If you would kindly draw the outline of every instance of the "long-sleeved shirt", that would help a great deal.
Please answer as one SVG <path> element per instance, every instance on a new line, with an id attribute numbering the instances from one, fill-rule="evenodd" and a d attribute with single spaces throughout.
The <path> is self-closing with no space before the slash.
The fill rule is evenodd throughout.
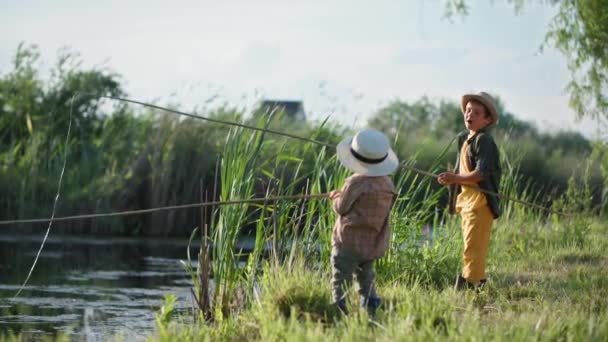
<path id="1" fill-rule="evenodd" d="M 465 131 L 458 135 L 458 147 L 460 153 L 465 142 L 469 145 L 465 156 L 458 152 L 455 173 L 461 173 L 460 162 L 461 158 L 467 158 L 468 164 L 471 170 L 478 170 L 482 176 L 482 180 L 478 182 L 479 188 L 493 192 L 498 193 L 501 177 L 501 173 L 499 151 L 492 137 L 486 129 L 482 129 L 471 137 L 468 136 L 469 132 Z M 449 210 L 452 214 L 456 213 L 456 200 L 462 189 L 460 185 L 454 184 L 450 186 Z M 499 217 L 501 213 L 500 208 L 500 202 L 498 196 L 484 194 L 495 219 Z"/>
<path id="2" fill-rule="evenodd" d="M 389 245 L 389 216 L 395 197 L 395 188 L 391 178 L 387 176 L 373 177 L 358 174 L 354 174 L 347 178 L 341 192 L 340 196 L 333 201 L 332 208 L 339 215 L 333 228 L 332 245 L 336 248 L 345 248 L 365 259 L 371 260 L 382 257 Z"/>
<path id="3" fill-rule="evenodd" d="M 455 207 L 457 212 L 469 212 L 484 206 L 488 205 L 487 200 L 484 193 L 478 191 L 466 186 L 461 187 L 461 192 L 458 194 Z M 474 171 L 470 166 L 468 158 L 460 158 L 459 163 L 459 171 L 462 173 L 468 173 Z M 466 156 L 468 152 L 469 144 L 466 140 L 462 147 L 460 154 L 462 156 Z M 478 184 L 473 182 L 465 185 L 471 185 L 476 187 Z"/>

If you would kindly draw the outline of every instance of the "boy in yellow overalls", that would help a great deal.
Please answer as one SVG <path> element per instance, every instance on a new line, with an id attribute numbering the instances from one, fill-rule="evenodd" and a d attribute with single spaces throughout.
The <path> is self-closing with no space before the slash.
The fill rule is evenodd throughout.
<path id="1" fill-rule="evenodd" d="M 494 140 L 486 129 L 498 122 L 498 113 L 491 96 L 484 92 L 477 94 L 465 94 L 461 100 L 461 108 L 467 130 L 458 136 L 458 143 L 459 151 L 455 171 L 441 173 L 438 177 L 438 183 L 445 185 L 452 185 L 450 193 L 450 213 L 459 212 L 461 217 L 464 245 L 462 274 L 457 277 L 454 289 L 481 288 L 486 284 L 485 266 L 493 220 L 500 216 L 499 201 L 498 197 L 474 189 L 470 186 L 497 193 L 499 188 L 501 172 L 499 161 L 499 152 Z"/>

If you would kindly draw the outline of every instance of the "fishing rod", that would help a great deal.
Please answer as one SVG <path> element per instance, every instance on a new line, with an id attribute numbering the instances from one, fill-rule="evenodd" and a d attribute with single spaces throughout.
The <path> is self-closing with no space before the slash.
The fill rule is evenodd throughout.
<path id="1" fill-rule="evenodd" d="M 37 223 L 53 221 L 53 222 L 105 217 L 112 217 L 132 215 L 175 210 L 213 206 L 234 205 L 249 203 L 259 203 L 274 202 L 280 200 L 311 199 L 323 199 L 329 197 L 329 193 L 322 193 L 318 194 L 312 194 L 290 195 L 269 197 L 235 200 L 222 201 L 202 202 L 187 204 L 152 208 L 114 212 L 93 214 L 87 214 L 70 216 L 34 219 L 16 220 L 10 220 L 0 221 L 0 225 L 23 223 Z"/>
<path id="2" fill-rule="evenodd" d="M 98 98 L 103 98 L 135 104 L 164 111 L 166 112 L 211 122 L 234 126 L 264 132 L 313 143 L 335 149 L 336 145 L 314 139 L 283 132 L 266 128 L 262 128 L 224 120 L 215 119 L 172 109 L 140 101 L 116 96 L 101 95 L 85 92 L 77 92 L 76 94 Z M 551 213 L 567 216 L 572 216 L 572 214 L 551 209 L 540 205 L 516 198 L 488 190 L 482 189 L 478 187 L 467 185 L 460 185 L 465 187 L 506 200 L 522 204 Z M 428 177 L 437 178 L 439 175 L 402 163 L 401 162 L 400 167 Z"/>
<path id="3" fill-rule="evenodd" d="M 23 224 L 65 221 L 106 217 L 115 217 L 133 215 L 145 214 L 157 212 L 206 207 L 211 206 L 218 206 L 233 205 L 251 203 L 260 203 L 273 202 L 281 200 L 314 199 L 324 199 L 329 197 L 329 193 L 321 193 L 319 194 L 311 194 L 291 195 L 235 200 L 204 202 L 200 202 L 187 204 L 123 211 L 92 214 L 87 214 L 59 217 L 29 219 L 13 220 L 4 220 L 0 221 L 0 225 Z M 556 211 L 539 205 L 489 191 L 474 186 L 462 185 L 463 186 L 478 191 L 487 193 L 494 196 L 501 196 L 501 198 L 531 206 L 537 209 L 549 211 L 556 214 L 568 216 L 573 216 L 570 214 Z M 408 166 L 412 170 L 423 175 L 436 178 L 438 175 L 414 167 Z"/>
<path id="4" fill-rule="evenodd" d="M 459 185 L 462 187 L 467 188 L 487 194 L 503 199 L 522 204 L 526 205 L 555 214 L 562 215 L 568 217 L 574 216 L 573 214 L 559 211 L 544 207 L 540 205 L 516 198 L 488 190 L 482 189 L 482 188 L 470 185 Z M 439 175 L 423 170 L 408 165 L 404 165 L 403 167 L 411 170 L 418 173 L 429 177 L 438 178 Z"/>
<path id="5" fill-rule="evenodd" d="M 200 120 L 227 125 L 239 127 L 273 134 L 313 143 L 327 147 L 334 147 L 336 146 L 325 142 L 288 133 L 266 128 L 262 128 L 241 123 L 206 117 L 194 114 L 168 108 L 136 100 L 115 96 L 101 95 L 85 92 L 77 92 L 76 95 L 93 97 L 98 98 L 103 98 L 135 104 L 167 112 Z"/>
<path id="6" fill-rule="evenodd" d="M 71 220 L 104 217 L 120 216 L 142 214 L 146 213 L 208 206 L 213 205 L 229 205 L 245 203 L 267 202 L 267 201 L 292 199 L 323 198 L 328 196 L 328 194 L 311 194 L 309 195 L 298 195 L 226 201 L 207 202 L 203 202 L 188 204 L 144 209 L 109 213 L 89 214 L 52 218 L 25 219 L 19 220 L 6 220 L 0 221 L 0 225 L 16 224 L 23 223 L 34 223 Z M 155 109 L 174 114 L 220 124 L 234 126 L 277 135 L 312 143 L 331 148 L 336 148 L 336 145 L 331 144 L 314 139 L 270 129 L 257 127 L 240 123 L 206 117 L 136 100 L 116 96 L 102 95 L 84 92 L 78 92 L 74 95 L 73 99 L 79 96 L 86 96 L 98 98 L 103 98 L 135 104 Z M 562 212 L 523 200 L 477 187 L 468 185 L 460 185 L 468 188 L 503 199 L 526 205 L 546 212 L 569 217 L 574 214 Z M 413 166 L 401 163 L 400 168 L 407 169 L 419 174 L 436 179 L 438 175 L 434 173 L 417 168 Z"/>

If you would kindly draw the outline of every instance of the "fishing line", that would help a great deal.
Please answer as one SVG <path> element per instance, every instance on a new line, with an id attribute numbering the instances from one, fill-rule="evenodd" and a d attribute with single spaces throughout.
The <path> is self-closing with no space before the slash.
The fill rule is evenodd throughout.
<path id="1" fill-rule="evenodd" d="M 69 118 L 69 122 L 66 137 L 64 151 L 64 159 L 58 183 L 57 192 L 54 200 L 51 217 L 47 221 L 49 222 L 47 230 L 43 240 L 34 260 L 34 261 L 25 280 L 13 298 L 17 298 L 27 284 L 31 276 L 39 258 L 49 234 L 53 223 L 57 205 L 60 195 L 61 188 L 64 172 L 66 168 L 69 140 L 71 130 L 72 120 L 73 107 L 75 98 L 78 94 L 77 93 L 72 96 L 71 100 Z"/>

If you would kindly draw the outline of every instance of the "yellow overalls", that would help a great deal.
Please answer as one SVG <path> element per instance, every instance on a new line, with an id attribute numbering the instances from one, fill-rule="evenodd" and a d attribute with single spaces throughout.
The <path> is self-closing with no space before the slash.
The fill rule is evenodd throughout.
<path id="1" fill-rule="evenodd" d="M 488 250 L 492 225 L 494 217 L 487 202 L 485 194 L 467 187 L 466 184 L 462 184 L 462 192 L 457 196 L 456 203 L 456 211 L 460 213 L 462 221 L 462 228 L 464 244 L 463 257 L 463 271 L 462 276 L 469 282 L 476 285 L 481 279 L 485 279 L 485 262 Z M 461 149 L 459 167 L 460 173 L 468 172 L 472 172 L 467 156 L 469 145 L 466 140 Z M 470 183 L 470 185 L 477 187 L 477 183 Z"/>

